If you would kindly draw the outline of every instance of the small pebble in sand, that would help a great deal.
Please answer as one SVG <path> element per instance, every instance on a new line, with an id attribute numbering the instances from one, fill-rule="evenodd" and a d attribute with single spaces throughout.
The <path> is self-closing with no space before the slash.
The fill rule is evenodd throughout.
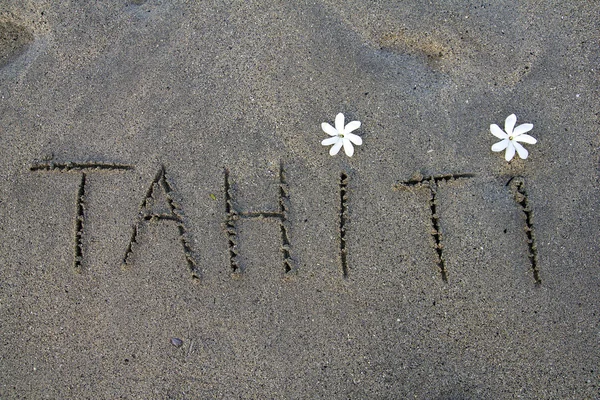
<path id="1" fill-rule="evenodd" d="M 181 347 L 183 345 L 183 341 L 181 339 L 177 338 L 171 338 L 170 340 L 171 344 L 177 347 Z"/>

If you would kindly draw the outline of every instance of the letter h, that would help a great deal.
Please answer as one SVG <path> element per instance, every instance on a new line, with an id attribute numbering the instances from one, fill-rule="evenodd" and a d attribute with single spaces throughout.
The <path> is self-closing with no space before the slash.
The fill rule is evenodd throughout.
<path id="1" fill-rule="evenodd" d="M 283 163 L 280 163 L 279 173 L 278 204 L 278 211 L 266 211 L 244 212 L 236 210 L 234 203 L 232 185 L 228 168 L 224 170 L 225 200 L 225 210 L 226 214 L 225 225 L 225 229 L 228 239 L 228 245 L 231 270 L 233 274 L 238 275 L 243 273 L 245 269 L 238 256 L 239 255 L 237 225 L 238 221 L 244 219 L 263 218 L 274 219 L 279 222 L 281 239 L 281 244 L 280 249 L 283 260 L 283 270 L 286 275 L 295 270 L 295 263 L 290 254 L 289 225 L 288 215 L 290 201 L 289 200 L 289 190 L 283 165 Z"/>

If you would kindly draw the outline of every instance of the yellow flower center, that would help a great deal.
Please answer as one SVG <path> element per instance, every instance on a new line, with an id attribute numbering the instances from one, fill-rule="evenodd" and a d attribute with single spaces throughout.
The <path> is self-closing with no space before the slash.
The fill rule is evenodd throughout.
<path id="1" fill-rule="evenodd" d="M 509 136 L 509 140 L 511 141 L 515 138 L 513 136 Z"/>

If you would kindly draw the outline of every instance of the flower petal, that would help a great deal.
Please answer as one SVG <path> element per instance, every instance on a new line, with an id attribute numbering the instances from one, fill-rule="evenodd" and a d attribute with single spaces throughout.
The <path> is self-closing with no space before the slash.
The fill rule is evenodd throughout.
<path id="1" fill-rule="evenodd" d="M 362 143 L 362 138 L 359 136 L 355 134 L 351 133 L 347 133 L 343 136 L 346 138 L 356 145 L 361 145 Z"/>
<path id="2" fill-rule="evenodd" d="M 513 131 L 513 136 L 517 136 L 527 132 L 531 130 L 533 128 L 533 124 L 528 123 L 526 124 L 522 124 L 516 127 Z"/>
<path id="3" fill-rule="evenodd" d="M 322 130 L 326 133 L 331 136 L 337 136 L 338 134 L 337 130 L 332 126 L 328 123 L 325 122 L 321 124 Z"/>
<path id="4" fill-rule="evenodd" d="M 335 126 L 336 130 L 340 133 L 343 133 L 344 131 L 344 121 L 345 119 L 343 113 L 338 113 L 335 119 Z"/>
<path id="5" fill-rule="evenodd" d="M 515 137 L 514 140 L 520 142 L 531 144 L 533 144 L 537 143 L 537 140 L 531 136 L 526 134 L 522 134 L 520 135 Z"/>
<path id="6" fill-rule="evenodd" d="M 346 154 L 348 157 L 352 157 L 354 150 L 352 143 L 346 138 L 343 139 L 343 144 L 344 150 Z"/>
<path id="7" fill-rule="evenodd" d="M 517 118 L 515 114 L 512 114 L 508 116 L 505 121 L 505 132 L 510 136 L 514 135 L 513 134 L 513 130 L 514 126 L 516 123 Z"/>
<path id="8" fill-rule="evenodd" d="M 494 124 L 490 125 L 490 130 L 493 135 L 500 139 L 504 139 L 509 137 L 508 136 L 498 125 Z"/>
<path id="9" fill-rule="evenodd" d="M 345 126 L 344 133 L 346 134 L 351 132 L 357 129 L 361 126 L 361 122 L 359 121 L 352 121 Z"/>
<path id="10" fill-rule="evenodd" d="M 339 151 L 341 148 L 343 144 L 343 140 L 338 140 L 331 148 L 329 153 L 331 156 L 335 156 Z"/>
<path id="11" fill-rule="evenodd" d="M 521 144 L 517 142 L 513 142 L 513 144 L 518 154 L 521 159 L 527 159 L 528 156 L 528 152 Z"/>
<path id="12" fill-rule="evenodd" d="M 510 140 L 509 142 L 506 151 L 505 155 L 505 159 L 507 162 L 511 161 L 515 154 L 515 148 L 512 142 Z"/>
<path id="13" fill-rule="evenodd" d="M 497 152 L 502 151 L 508 147 L 509 142 L 510 142 L 508 138 L 494 144 L 491 148 L 492 151 Z"/>
<path id="14" fill-rule="evenodd" d="M 337 136 L 333 137 L 330 137 L 325 139 L 320 143 L 325 146 L 334 144 L 340 140 L 341 139 Z"/>

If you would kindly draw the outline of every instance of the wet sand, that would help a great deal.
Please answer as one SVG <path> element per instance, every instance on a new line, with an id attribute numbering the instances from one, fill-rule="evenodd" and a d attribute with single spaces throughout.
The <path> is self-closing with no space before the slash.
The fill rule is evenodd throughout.
<path id="1" fill-rule="evenodd" d="M 163 1 L 64 2 L 0 0 L 0 339 L 0 398 L 132 398 L 149 399 L 241 398 L 600 399 L 599 182 L 597 5 L 590 2 L 501 1 L 483 5 L 462 1 L 429 2 L 295 1 Z M 499 140 L 490 133 L 490 124 L 501 125 L 513 112 L 521 123 L 534 124 L 528 159 L 507 161 L 490 147 Z M 321 122 L 332 123 L 339 112 L 361 124 L 353 157 L 329 155 Z"/>

